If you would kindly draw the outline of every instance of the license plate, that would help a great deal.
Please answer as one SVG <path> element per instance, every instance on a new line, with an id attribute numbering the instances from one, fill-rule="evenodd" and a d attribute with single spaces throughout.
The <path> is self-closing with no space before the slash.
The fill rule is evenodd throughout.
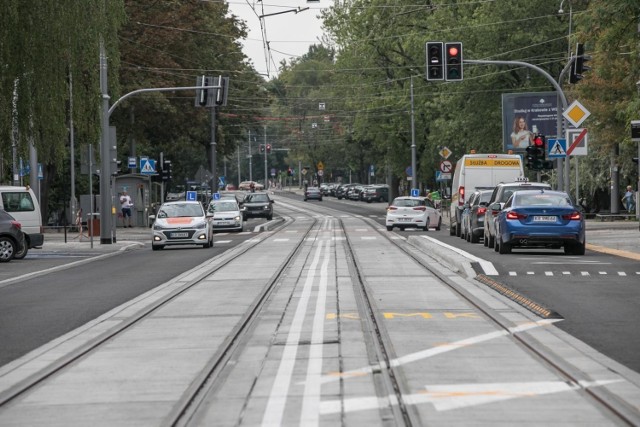
<path id="1" fill-rule="evenodd" d="M 398 220 L 402 222 L 408 222 L 412 221 L 412 218 L 399 218 Z"/>
<path id="2" fill-rule="evenodd" d="M 217 222 L 217 225 L 231 225 L 234 223 L 231 221 L 221 221 Z"/>
<path id="3" fill-rule="evenodd" d="M 555 222 L 556 220 L 556 216 L 534 216 L 533 219 L 534 222 Z"/>
<path id="4" fill-rule="evenodd" d="M 188 237 L 188 233 L 186 232 L 174 232 L 169 236 L 172 238 L 184 238 Z"/>

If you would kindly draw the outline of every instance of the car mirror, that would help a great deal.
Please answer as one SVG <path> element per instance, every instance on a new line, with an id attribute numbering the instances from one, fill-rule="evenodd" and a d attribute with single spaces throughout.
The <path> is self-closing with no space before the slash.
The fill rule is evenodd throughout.
<path id="1" fill-rule="evenodd" d="M 501 203 L 497 202 L 490 206 L 491 210 L 495 211 L 499 211 L 502 210 L 502 206 Z"/>
<path id="2" fill-rule="evenodd" d="M 481 202 L 480 201 L 479 206 L 483 207 L 487 207 L 488 206 L 488 202 Z"/>
<path id="3" fill-rule="evenodd" d="M 213 216 L 215 215 L 211 212 L 207 211 L 206 213 L 206 217 L 209 218 L 215 217 Z"/>

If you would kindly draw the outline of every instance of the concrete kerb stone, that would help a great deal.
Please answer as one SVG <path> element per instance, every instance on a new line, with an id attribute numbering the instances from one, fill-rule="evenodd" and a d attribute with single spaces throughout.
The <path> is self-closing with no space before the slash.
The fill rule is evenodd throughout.
<path id="1" fill-rule="evenodd" d="M 451 250 L 444 248 L 437 244 L 420 236 L 410 236 L 406 241 L 410 244 L 452 270 L 468 279 L 472 279 L 477 275 L 471 265 L 471 261 L 467 258 Z"/>

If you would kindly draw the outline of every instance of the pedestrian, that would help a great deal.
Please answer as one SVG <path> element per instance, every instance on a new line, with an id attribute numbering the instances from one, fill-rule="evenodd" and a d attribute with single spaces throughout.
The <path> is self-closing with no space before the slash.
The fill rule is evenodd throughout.
<path id="1" fill-rule="evenodd" d="M 632 189 L 632 185 L 628 185 L 626 188 L 626 192 L 621 200 L 626 209 L 628 213 L 632 213 L 635 212 L 635 194 Z"/>
<path id="2" fill-rule="evenodd" d="M 126 189 L 122 193 L 120 197 L 121 209 L 123 220 L 123 227 L 127 227 L 132 228 L 131 221 L 131 209 L 133 205 L 131 198 L 127 193 Z"/>

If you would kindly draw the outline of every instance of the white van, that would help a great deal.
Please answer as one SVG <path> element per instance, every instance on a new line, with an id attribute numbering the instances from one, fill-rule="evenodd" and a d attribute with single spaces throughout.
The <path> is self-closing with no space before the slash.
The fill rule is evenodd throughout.
<path id="1" fill-rule="evenodd" d="M 524 178 L 522 159 L 519 155 L 509 154 L 468 154 L 459 159 L 456 165 L 452 183 L 450 214 L 450 234 L 460 236 L 460 228 L 461 216 L 466 199 L 466 194 L 471 195 L 477 189 L 491 189 L 501 182 L 513 182 Z"/>
<path id="2" fill-rule="evenodd" d="M 39 203 L 33 191 L 30 187 L 18 186 L 0 186 L 0 207 L 21 223 L 21 228 L 25 235 L 26 242 L 29 249 L 42 246 L 44 241 L 41 213 Z"/>

